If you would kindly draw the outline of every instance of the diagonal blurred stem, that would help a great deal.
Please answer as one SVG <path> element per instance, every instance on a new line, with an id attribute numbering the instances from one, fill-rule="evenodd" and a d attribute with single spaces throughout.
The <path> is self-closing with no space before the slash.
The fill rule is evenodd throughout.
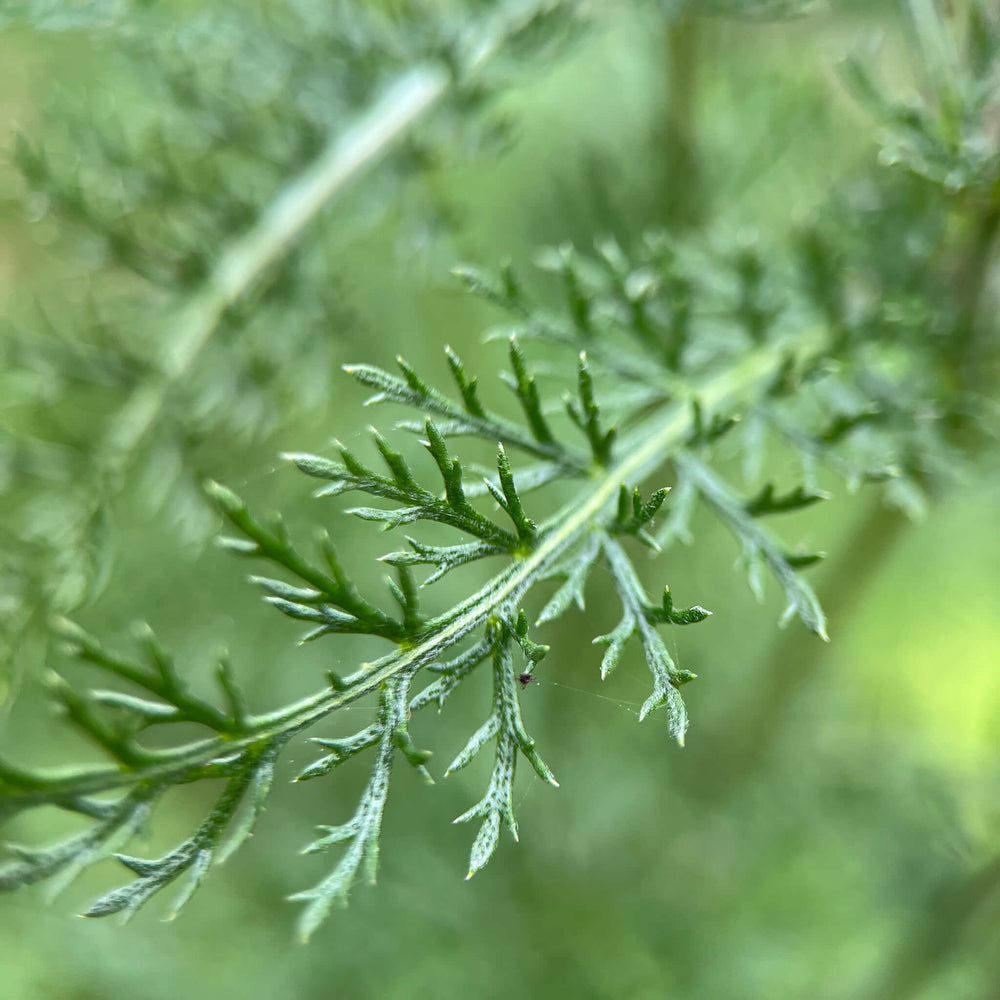
<path id="1" fill-rule="evenodd" d="M 699 40 L 702 33 L 702 26 L 696 12 L 689 9 L 668 22 L 665 35 L 668 63 L 666 110 L 661 126 L 662 130 L 663 162 L 662 220 L 666 225 L 685 226 L 696 224 L 705 214 L 704 187 L 699 167 L 698 128 L 699 69 L 702 55 Z"/>
<path id="2" fill-rule="evenodd" d="M 95 485 L 77 519 L 78 531 L 85 536 L 91 523 L 122 488 L 127 469 L 161 416 L 171 391 L 189 372 L 215 332 L 226 311 L 248 291 L 269 266 L 283 258 L 323 208 L 343 196 L 360 177 L 379 162 L 448 92 L 452 77 L 443 64 L 416 67 L 397 78 L 359 119 L 332 138 L 317 160 L 286 184 L 263 212 L 256 224 L 221 253 L 216 266 L 200 290 L 175 310 L 165 332 L 159 368 L 133 389 L 110 421 L 109 429 L 95 451 Z M 1 664 L 11 679 L 9 690 L 0 690 L 0 704 L 11 705 L 22 674 L 13 665 L 37 624 L 45 621 L 50 611 L 49 600 L 42 601 L 14 627 L 6 626 Z M 472 63 L 484 60 L 499 44 L 499 39 L 490 47 L 481 47 Z M 87 591 L 94 592 L 93 580 L 88 580 Z"/>
<path id="3" fill-rule="evenodd" d="M 379 98 L 346 129 L 332 137 L 317 159 L 279 191 L 255 225 L 225 250 L 203 287 L 178 310 L 165 338 L 158 377 L 134 390 L 116 417 L 106 442 L 113 472 L 123 468 L 160 415 L 171 386 L 185 376 L 211 338 L 227 308 L 239 300 L 269 267 L 286 254 L 321 211 L 344 196 L 356 181 L 373 168 L 443 101 L 457 83 L 477 73 L 538 11 L 535 3 L 513 8 L 501 6 L 476 43 L 469 45 L 456 74 L 444 61 L 423 63 L 404 72 L 388 85 Z"/>
<path id="4" fill-rule="evenodd" d="M 957 334 L 953 351 L 955 375 L 959 385 L 965 387 L 981 382 L 983 367 L 990 361 L 986 355 L 991 345 L 990 333 L 984 320 L 984 301 L 994 260 L 994 249 L 1000 230 L 1000 200 L 986 208 L 973 222 L 973 230 L 965 255 L 959 259 L 954 278 L 958 311 Z"/>
<path id="5" fill-rule="evenodd" d="M 861 994 L 871 1000 L 907 1000 L 918 996 L 959 948 L 969 927 L 990 901 L 1000 893 L 1000 857 L 996 857 L 984 865 L 974 870 L 957 884 L 951 884 L 932 893 L 921 913 L 889 962 L 885 972 L 874 988 Z"/>
<path id="6" fill-rule="evenodd" d="M 266 269 L 284 255 L 322 209 L 344 195 L 352 183 L 381 160 L 446 94 L 451 79 L 444 66 L 429 65 L 417 67 L 397 79 L 356 123 L 333 138 L 316 160 L 279 192 L 254 226 L 224 251 L 202 289 L 180 308 L 167 333 L 158 377 L 135 388 L 118 413 L 106 443 L 113 470 L 124 466 L 157 420 L 171 386 L 185 376 L 210 339 L 227 308 L 237 301 Z"/>
<path id="7" fill-rule="evenodd" d="M 704 770 L 698 769 L 696 781 L 703 794 L 721 797 L 741 785 L 765 760 L 799 691 L 816 676 L 818 663 L 828 652 L 829 646 L 816 642 L 814 635 L 806 630 L 789 626 L 761 659 L 771 667 L 755 684 L 751 701 L 743 701 L 738 710 L 739 720 L 729 729 L 730 735 L 724 744 L 711 747 L 711 760 L 706 759 Z M 863 599 L 866 587 L 903 536 L 911 521 L 898 510 L 877 502 L 861 519 L 853 531 L 838 547 L 839 556 L 833 560 L 817 592 L 834 632 Z"/>
<path id="8" fill-rule="evenodd" d="M 1000 898 L 1000 855 L 957 881 L 939 888 L 931 897 L 896 951 L 877 987 L 867 994 L 872 1000 L 907 1000 L 918 996 L 952 959 L 969 927 L 990 901 Z M 986 306 L 988 284 L 996 263 L 995 249 L 1000 231 L 1000 202 L 995 201 L 972 220 L 972 232 L 964 254 L 959 256 L 955 276 L 957 316 L 957 334 L 953 360 L 953 374 L 960 386 L 990 392 L 989 373 L 993 369 L 998 345 Z M 962 414 L 953 421 L 952 434 L 974 449 L 983 445 Z"/>

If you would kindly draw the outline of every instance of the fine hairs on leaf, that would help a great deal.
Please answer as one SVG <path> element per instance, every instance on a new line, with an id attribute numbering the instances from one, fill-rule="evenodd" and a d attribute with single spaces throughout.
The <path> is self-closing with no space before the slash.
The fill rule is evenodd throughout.
<path id="1" fill-rule="evenodd" d="M 250 586 L 336 663 L 364 648 L 343 670 L 316 679 L 313 694 L 263 710 L 241 681 L 242 665 L 219 657 L 210 686 L 195 683 L 147 625 L 136 628 L 133 651 L 116 652 L 66 614 L 49 614 L 49 629 L 84 670 L 68 663 L 43 675 L 48 694 L 68 726 L 90 742 L 103 762 L 48 769 L 0 758 L 0 822 L 52 808 L 73 817 L 79 829 L 53 844 L 5 843 L 0 850 L 0 889 L 46 881 L 60 890 L 88 866 L 112 858 L 122 882 L 91 903 L 85 915 L 130 917 L 164 889 L 174 917 L 211 872 L 260 827 L 290 744 L 316 752 L 293 776 L 295 783 L 336 781 L 342 767 L 369 771 L 355 809 L 330 817 L 301 851 L 329 858 L 325 876 L 292 895 L 306 941 L 361 882 L 375 882 L 396 765 L 410 765 L 427 784 L 493 755 L 483 795 L 454 821 L 474 824 L 467 877 L 491 861 L 505 829 L 517 840 L 514 785 L 520 759 L 543 784 L 558 786 L 526 726 L 522 701 L 530 680 L 564 656 L 564 641 L 551 623 L 570 617 L 596 646 L 590 668 L 607 683 L 632 670 L 649 686 L 638 719 L 660 729 L 664 744 L 684 745 L 691 722 L 681 689 L 694 679 L 668 652 L 671 629 L 706 622 L 713 597 L 674 577 L 663 551 L 717 527 L 736 538 L 754 594 L 773 576 L 787 603 L 782 621 L 828 640 L 827 618 L 806 574 L 821 555 L 788 546 L 779 531 L 795 531 L 795 513 L 829 499 L 817 481 L 865 485 L 913 508 L 961 463 L 989 423 L 986 351 L 966 310 L 944 307 L 907 325 L 885 307 L 897 290 L 867 256 L 840 267 L 836 241 L 850 242 L 846 229 L 798 231 L 767 248 L 735 236 L 650 232 L 627 247 L 609 238 L 541 250 L 529 280 L 511 265 L 455 267 L 456 283 L 489 306 L 496 320 L 474 365 L 441 342 L 440 382 L 400 354 L 392 371 L 360 361 L 338 375 L 363 387 L 379 423 L 358 444 L 349 425 L 333 456 L 285 452 L 283 472 L 311 491 L 326 529 L 302 545 L 303 526 L 260 513 L 228 485 L 209 479 L 202 492 L 224 527 L 219 546 L 251 569 Z M 455 118 L 474 117 L 474 79 L 495 55 L 532 51 L 587 15 L 588 4 L 551 2 L 498 7 L 469 39 L 428 31 L 411 64 L 351 112 L 361 116 L 306 168 L 213 268 L 119 238 L 122 258 L 171 288 L 190 322 L 149 381 L 135 381 L 107 489 L 157 421 L 170 387 L 185 376 L 224 315 L 305 230 L 311 218 L 440 104 Z M 889 128 L 883 167 L 919 176 L 946 205 L 977 205 L 1000 190 L 1000 155 L 953 141 L 956 134 L 984 135 L 990 106 L 980 87 L 1000 65 L 1000 43 L 993 39 L 958 86 L 939 66 L 929 85 L 945 93 L 909 115 L 852 62 L 844 73 Z M 159 858 L 125 853 L 171 791 L 203 781 L 209 803 L 193 831 Z M 486 717 L 467 720 L 468 741 L 443 771 L 424 747 L 433 714 L 466 684 L 491 693 Z M 382 541 L 386 581 L 374 587 L 341 556 L 354 530 Z M 712 3 L 712 15 L 770 16 L 802 4 Z M 782 464 L 779 482 L 754 473 L 738 488 L 734 468 L 760 471 L 764 447 Z M 28 148 L 21 167 L 54 189 L 58 181 Z M 508 405 L 494 403 L 483 373 L 499 370 Z M 596 592 L 614 624 L 608 632 L 586 601 Z M 350 736 L 335 735 L 348 710 L 365 719 Z M 463 583 L 457 604 L 440 598 L 445 577 Z M 110 4 L 92 4 L 93 17 L 115 23 Z M 75 603 L 52 600 L 44 608 L 67 613 Z M 708 663 L 699 684 L 713 685 L 718 672 Z M 550 760 L 543 727 L 531 725 Z M 951 30 L 937 19 L 921 32 Z"/>

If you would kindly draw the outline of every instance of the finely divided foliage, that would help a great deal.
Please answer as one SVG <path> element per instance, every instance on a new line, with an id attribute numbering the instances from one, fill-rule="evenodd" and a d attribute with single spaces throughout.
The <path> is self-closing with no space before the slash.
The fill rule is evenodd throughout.
<path id="1" fill-rule="evenodd" d="M 279 571 L 250 577 L 276 611 L 306 624 L 305 641 L 353 632 L 389 641 L 396 649 L 302 701 L 261 717 L 249 713 L 226 660 L 217 668 L 221 707 L 192 695 L 149 630 L 139 636 L 142 660 L 117 655 L 67 620 L 56 625 L 78 656 L 128 684 L 130 690 L 78 690 L 54 676 L 50 686 L 69 718 L 109 755 L 113 766 L 67 775 L 31 773 L 0 764 L 6 814 L 49 803 L 93 818 L 88 832 L 47 848 L 18 847 L 0 878 L 9 887 L 80 867 L 114 850 L 143 821 L 160 795 L 178 783 L 217 777 L 226 780 L 219 800 L 197 832 L 163 857 L 150 860 L 114 854 L 136 879 L 96 900 L 88 914 L 132 913 L 156 891 L 183 878 L 177 905 L 186 900 L 216 858 L 226 856 L 250 830 L 270 786 L 276 757 L 288 740 L 373 691 L 379 695 L 373 721 L 351 738 L 315 740 L 322 753 L 297 779 L 322 778 L 364 751 L 373 753 L 371 779 L 351 820 L 322 830 L 307 852 L 341 848 L 342 856 L 327 879 L 293 898 L 306 903 L 301 928 L 308 935 L 359 874 L 373 877 L 393 764 L 398 756 L 429 778 L 428 754 L 415 746 L 407 728 L 411 712 L 444 701 L 481 663 L 491 665 L 493 712 L 447 770 L 461 769 L 490 742 L 496 745 L 494 767 L 485 796 L 459 819 L 481 821 L 470 859 L 470 875 L 490 860 L 503 825 L 516 835 L 512 793 L 517 760 L 523 756 L 542 780 L 556 784 L 521 722 L 518 673 L 534 670 L 548 650 L 530 634 L 522 606 L 535 584 L 552 577 L 563 581 L 538 616 L 539 627 L 583 602 L 587 576 L 600 559 L 609 567 L 621 603 L 622 621 L 611 633 L 594 638 L 606 646 L 601 676 L 616 668 L 630 637 L 638 638 L 654 683 L 640 716 L 663 707 L 669 734 L 682 744 L 689 720 L 679 690 L 693 675 L 676 667 L 659 630 L 703 621 L 709 613 L 701 607 L 676 608 L 668 587 L 659 603 L 650 600 L 640 582 L 629 549 L 637 542 L 656 549 L 655 522 L 670 500 L 666 486 L 645 495 L 633 484 L 653 477 L 688 479 L 743 541 L 751 561 L 762 559 L 788 593 L 789 609 L 822 635 L 823 613 L 798 568 L 813 558 L 788 554 L 757 518 L 820 499 L 804 486 L 777 497 L 771 487 L 742 502 L 707 462 L 730 417 L 780 410 L 790 380 L 822 380 L 831 340 L 813 328 L 788 340 L 723 348 L 692 371 L 667 369 L 649 349 L 648 325 L 616 318 L 627 302 L 600 262 L 562 253 L 574 300 L 586 302 L 606 349 L 630 358 L 646 383 L 691 379 L 683 396 L 663 390 L 660 404 L 647 416 L 649 394 L 639 393 L 639 407 L 620 406 L 614 427 L 602 411 L 594 384 L 626 377 L 579 352 L 578 398 L 565 401 L 571 419 L 557 433 L 520 342 L 521 335 L 570 337 L 574 315 L 550 316 L 526 306 L 520 292 L 509 304 L 518 321 L 508 343 L 511 388 L 524 417 L 519 423 L 494 413 L 479 402 L 473 377 L 453 351 L 446 354 L 456 395 L 434 388 L 401 358 L 398 375 L 361 365 L 347 370 L 375 393 L 371 401 L 416 407 L 426 419 L 405 423 L 432 457 L 438 480 L 421 483 L 400 449 L 374 429 L 371 436 L 381 468 L 339 445 L 340 461 L 300 453 L 287 456 L 300 471 L 319 481 L 318 498 L 362 493 L 375 501 L 343 512 L 392 530 L 430 520 L 455 530 L 455 544 L 429 545 L 407 536 L 407 548 L 381 557 L 398 574 L 389 584 L 393 606 L 383 606 L 357 590 L 328 536 L 319 536 L 314 555 L 299 550 L 281 521 L 261 522 L 231 490 L 212 482 L 206 489 L 235 533 L 220 540 L 230 552 Z M 478 592 L 455 608 L 430 616 L 420 608 L 414 570 L 426 567 L 425 585 L 458 568 L 492 557 L 503 557 L 502 567 Z M 497 446 L 496 472 L 476 484 L 449 442 L 473 434 Z M 180 721 L 199 723 L 211 735 L 167 750 L 146 748 L 141 735 L 153 726 Z M 574 500 L 548 517 L 532 512 L 531 493 L 554 476 L 580 482 Z M 495 298 L 503 294 L 484 275 L 461 271 L 467 283 Z M 655 242 L 640 265 L 650 273 L 663 247 Z M 655 293 L 647 295 L 650 316 L 668 307 Z M 414 696 L 410 686 L 429 672 L 438 676 Z M 825 424 L 810 434 L 800 422 L 799 432 L 820 443 Z M 248 810 L 229 832 L 242 801 Z M 109 802 L 102 793 L 116 790 L 123 798 Z"/>
<path id="2" fill-rule="evenodd" d="M 321 829 L 305 852 L 335 852 L 329 876 L 291 898 L 303 904 L 299 932 L 307 938 L 360 877 L 374 881 L 394 765 L 408 764 L 431 782 L 430 756 L 409 733 L 413 714 L 446 701 L 474 673 L 490 675 L 491 711 L 444 773 L 461 769 L 486 749 L 494 758 L 484 796 L 455 821 L 477 823 L 468 870 L 470 877 L 491 859 L 504 827 L 517 837 L 513 789 L 520 758 L 546 783 L 557 784 L 522 722 L 521 697 L 528 676 L 546 667 L 545 626 L 574 608 L 583 611 L 591 571 L 604 567 L 621 611 L 617 626 L 592 638 L 605 651 L 593 661 L 604 679 L 640 651 L 652 680 L 639 718 L 661 718 L 668 736 L 683 745 L 689 721 L 680 689 L 695 676 L 675 664 L 663 635 L 672 628 L 702 622 L 710 613 L 699 605 L 676 606 L 671 587 L 650 598 L 634 560 L 693 536 L 691 518 L 699 503 L 736 537 L 755 593 L 770 573 L 785 595 L 787 613 L 825 640 L 827 620 L 803 571 L 821 556 L 787 549 L 765 519 L 823 501 L 816 474 L 823 465 L 853 485 L 881 482 L 891 500 L 914 504 L 931 470 L 953 462 L 955 426 L 977 412 L 969 384 L 940 385 L 934 375 L 944 359 L 961 364 L 954 341 L 911 334 L 895 344 L 882 337 L 881 288 L 857 295 L 871 276 L 858 268 L 853 298 L 816 248 L 823 236 L 811 232 L 786 251 L 730 242 L 714 249 L 653 233 L 629 252 L 605 239 L 589 254 L 564 246 L 541 253 L 538 262 L 563 302 L 555 308 L 533 298 L 509 265 L 496 274 L 466 266 L 455 269 L 460 283 L 500 311 L 488 350 L 506 351 L 504 377 L 514 406 L 504 413 L 484 403 L 475 371 L 445 347 L 450 386 L 440 386 L 400 357 L 397 372 L 358 364 L 345 371 L 372 392 L 369 402 L 403 409 L 393 430 L 374 431 L 364 453 L 337 444 L 338 458 L 296 453 L 286 456 L 325 503 L 350 493 L 352 506 L 338 506 L 338 525 L 356 517 L 403 537 L 380 558 L 392 571 L 384 600 L 361 591 L 326 533 L 303 550 L 280 519 L 260 518 L 229 488 L 211 481 L 205 489 L 227 526 L 222 547 L 254 565 L 251 581 L 275 610 L 304 625 L 303 641 L 337 642 L 338 633 L 370 637 L 376 657 L 345 676 L 331 673 L 315 694 L 261 715 L 250 711 L 228 660 L 216 668 L 217 698 L 195 695 L 148 627 L 138 631 L 136 657 L 119 654 L 64 617 L 53 624 L 72 653 L 122 686 L 84 689 L 52 673 L 48 687 L 67 718 L 109 758 L 107 766 L 48 772 L 0 761 L 0 820 L 48 805 L 83 817 L 84 831 L 49 846 L 6 844 L 0 887 L 13 888 L 45 879 L 62 886 L 87 865 L 112 855 L 132 878 L 93 902 L 87 915 L 132 914 L 162 888 L 176 886 L 175 914 L 215 864 L 239 846 L 259 819 L 285 745 L 309 733 L 318 753 L 295 780 L 325 780 L 356 757 L 370 765 L 370 777 L 352 817 Z M 170 788 L 207 779 L 222 781 L 220 795 L 197 830 L 166 854 L 149 860 L 121 852 Z M 799 480 L 742 492 L 732 483 L 731 457 L 740 455 L 752 470 L 765 443 L 801 466 Z M 321 736 L 323 721 L 370 695 L 377 701 L 368 724 L 347 738 Z M 467 574 L 473 594 L 452 608 L 427 608 L 436 581 L 453 572 Z M 200 727 L 199 738 L 155 749 L 145 737 L 158 727 L 179 721 Z M 573 387 L 565 392 L 540 373 L 537 355 L 563 359 Z M 496 459 L 487 470 L 462 459 L 468 437 L 486 442 Z M 571 493 L 555 511 L 542 488 L 556 481 Z M 432 474 L 419 473 L 412 457 L 424 448 Z M 426 521 L 439 528 L 433 543 L 420 539 Z M 691 598 L 683 581 L 672 581 L 686 604 Z"/>

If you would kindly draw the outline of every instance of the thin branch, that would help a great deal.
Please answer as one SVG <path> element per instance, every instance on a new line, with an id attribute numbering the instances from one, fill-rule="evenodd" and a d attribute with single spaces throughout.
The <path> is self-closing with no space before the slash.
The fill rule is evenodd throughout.
<path id="1" fill-rule="evenodd" d="M 423 63 L 399 75 L 352 125 L 333 136 L 314 162 L 280 190 L 252 228 L 224 251 L 202 289 L 179 309 L 163 341 L 165 345 L 158 376 L 134 389 L 113 421 L 104 452 L 112 456 L 110 471 L 120 471 L 159 417 L 172 385 L 184 377 L 213 335 L 226 309 L 238 300 L 270 265 L 282 257 L 324 208 L 340 199 L 363 175 L 375 166 L 444 100 L 458 79 L 444 61 Z M 458 67 L 462 80 L 478 72 L 500 49 L 540 11 L 552 4 L 543 1 L 501 8 L 476 41 L 465 48 L 467 59 Z"/>
<path id="2" fill-rule="evenodd" d="M 481 590 L 444 615 L 426 623 L 426 638 L 362 667 L 344 686 L 325 689 L 281 710 L 249 720 L 247 732 L 227 740 L 211 738 L 160 752 L 149 762 L 130 769 L 102 768 L 37 779 L 27 786 L 4 780 L 0 770 L 0 794 L 10 813 L 58 798 L 88 795 L 163 777 L 187 781 L 210 775 L 256 742 L 290 738 L 342 707 L 374 691 L 401 672 L 426 667 L 501 610 L 517 604 L 534 582 L 545 577 L 601 513 L 616 502 L 622 481 L 640 482 L 684 446 L 694 431 L 695 411 L 687 400 L 644 422 L 622 444 L 624 459 L 588 484 L 583 493 L 542 526 L 541 541 L 533 550 L 489 581 Z M 757 349 L 737 365 L 695 385 L 693 394 L 708 412 L 725 412 L 770 390 L 776 376 L 791 361 L 806 362 L 829 347 L 826 332 L 809 328 L 793 340 Z"/>
<path id="3" fill-rule="evenodd" d="M 341 198 L 360 177 L 380 161 L 438 103 L 449 88 L 450 76 L 442 65 L 422 65 L 406 73 L 393 82 L 371 108 L 350 127 L 333 138 L 317 159 L 280 191 L 252 229 L 234 242 L 222 255 L 202 289 L 180 309 L 164 339 L 165 346 L 159 377 L 134 389 L 115 419 L 106 445 L 121 468 L 157 420 L 171 386 L 187 373 L 217 328 L 224 311 L 239 299 L 268 267 L 284 255 L 323 208 Z"/>

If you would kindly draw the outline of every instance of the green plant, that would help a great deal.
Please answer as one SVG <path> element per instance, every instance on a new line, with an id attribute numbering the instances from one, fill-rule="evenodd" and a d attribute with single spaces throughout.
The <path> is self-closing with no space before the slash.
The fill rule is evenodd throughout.
<path id="1" fill-rule="evenodd" d="M 692 538 L 692 512 L 700 502 L 736 537 L 755 593 L 770 573 L 784 592 L 789 617 L 826 640 L 827 619 L 803 571 L 821 556 L 789 550 L 764 519 L 824 501 L 818 470 L 826 467 L 850 484 L 881 483 L 889 501 L 914 511 L 993 431 L 987 395 L 994 386 L 998 343 L 980 307 L 997 231 L 1000 160 L 991 136 L 992 92 L 1000 46 L 983 6 L 968 7 L 968 59 L 934 60 L 936 48 L 956 44 L 960 31 L 918 0 L 914 19 L 932 70 L 926 103 L 901 106 L 878 90 L 858 61 L 847 63 L 848 76 L 891 127 L 886 145 L 896 173 L 862 211 L 835 212 L 838 222 L 799 229 L 784 247 L 741 237 L 649 234 L 626 252 L 614 239 L 598 239 L 592 256 L 562 244 L 537 258 L 551 286 L 535 295 L 509 265 L 493 273 L 464 265 L 454 272 L 466 289 L 498 309 L 504 323 L 488 350 L 505 350 L 513 407 L 484 399 L 473 367 L 445 348 L 452 388 L 444 391 L 400 357 L 397 373 L 354 364 L 346 372 L 374 393 L 370 401 L 404 407 L 409 415 L 391 436 L 374 431 L 370 458 L 339 445 L 339 458 L 293 453 L 289 462 L 320 483 L 317 497 L 362 493 L 371 499 L 345 512 L 405 534 L 400 546 L 380 557 L 392 570 L 389 604 L 365 595 L 325 534 L 303 549 L 283 521 L 259 518 L 232 490 L 211 481 L 205 490 L 232 531 L 223 547 L 263 568 L 252 580 L 275 610 L 308 626 L 305 640 L 330 642 L 345 634 L 370 637 L 375 658 L 343 677 L 333 672 L 313 695 L 264 713 L 250 712 L 228 660 L 217 667 L 218 699 L 196 695 L 149 629 L 140 630 L 138 659 L 118 654 L 64 616 L 76 599 L 58 593 L 43 605 L 56 632 L 75 655 L 127 688 L 82 688 L 50 671 L 47 685 L 69 719 L 106 754 L 109 764 L 55 773 L 0 763 L 0 819 L 47 805 L 87 818 L 87 828 L 51 846 L 9 845 L 0 887 L 68 877 L 111 853 L 135 878 L 97 899 L 88 915 L 132 914 L 159 890 L 179 881 L 178 910 L 215 862 L 239 847 L 258 819 L 285 745 L 370 694 L 377 699 L 369 724 L 350 737 L 313 736 L 321 752 L 296 780 L 322 779 L 359 754 L 374 756 L 369 781 L 350 820 L 323 830 L 305 851 L 342 850 L 328 878 L 294 897 L 304 904 L 299 930 L 307 938 L 362 873 L 373 880 L 393 765 L 402 758 L 430 781 L 429 757 L 409 734 L 412 714 L 445 701 L 475 671 L 492 673 L 492 711 L 446 771 L 458 770 L 491 744 L 495 758 L 485 795 L 457 821 L 477 821 L 468 874 L 487 864 L 504 826 L 516 836 L 513 783 L 520 756 L 545 783 L 557 783 L 521 721 L 520 691 L 545 664 L 545 626 L 575 606 L 586 616 L 584 594 L 593 567 L 606 567 L 620 608 L 620 622 L 593 641 L 605 647 L 599 674 L 609 676 L 634 638 L 653 680 L 639 718 L 662 716 L 668 734 L 682 745 L 689 724 L 680 688 L 695 678 L 673 661 L 663 631 L 706 619 L 705 608 L 676 606 L 670 587 L 650 598 L 633 554 Z M 128 234 L 103 232 L 109 248 L 146 281 L 165 280 L 187 303 L 163 365 L 137 378 L 100 479 L 111 490 L 123 460 L 150 431 L 168 395 L 221 321 L 319 206 L 484 61 L 537 18 L 465 48 L 464 60 L 431 46 L 439 61 L 406 73 L 345 140 L 336 142 L 278 200 L 300 220 L 283 226 L 278 209 L 264 214 L 217 266 L 195 259 L 199 240 L 165 264 Z M 223 781 L 220 796 L 196 831 L 163 857 L 148 860 L 119 852 L 167 790 L 202 780 Z M 754 470 L 766 445 L 802 467 L 792 481 L 735 488 L 729 464 L 738 457 Z M 22 148 L 22 168 L 90 228 L 105 224 L 64 186 L 34 149 Z M 422 589 L 448 574 L 481 572 L 470 596 L 451 607 L 425 611 Z M 207 735 L 163 747 L 146 736 L 178 721 L 200 726 Z M 483 440 L 495 458 L 486 468 L 459 454 L 455 439 Z M 295 282 L 284 274 L 264 293 L 262 308 L 280 309 Z M 915 183 L 935 191 L 931 209 L 900 211 Z M 414 448 L 397 442 L 414 432 L 431 459 L 421 471 Z M 947 286 L 956 259 L 969 282 L 956 297 Z M 886 258 L 885 247 L 901 241 L 913 248 L 907 260 Z M 54 559 L 87 548 L 76 540 L 52 546 Z M 101 507 L 93 500 L 77 522 L 91 527 Z M 709 599 L 672 580 L 683 602 Z M 366 160 L 353 145 L 358 136 L 375 136 Z M 342 86 L 360 70 L 350 62 Z"/>

